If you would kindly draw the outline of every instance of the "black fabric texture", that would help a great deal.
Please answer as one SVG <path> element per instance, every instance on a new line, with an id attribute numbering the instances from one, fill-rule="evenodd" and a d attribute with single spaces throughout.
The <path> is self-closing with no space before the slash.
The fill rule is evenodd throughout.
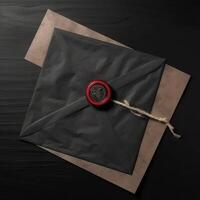
<path id="1" fill-rule="evenodd" d="M 131 174 L 134 168 L 140 146 L 148 120 L 134 115 L 130 111 L 112 103 L 101 109 L 95 108 L 88 103 L 85 97 L 85 87 L 91 80 L 98 79 L 108 81 L 112 88 L 114 93 L 113 98 L 122 101 L 125 99 L 138 107 L 150 112 L 152 108 L 165 64 L 165 59 L 159 57 L 118 46 L 65 31 L 59 29 L 55 29 L 53 35 L 45 62 L 38 79 L 26 116 L 22 130 L 20 135 L 23 140 L 89 161 L 126 173 Z"/>

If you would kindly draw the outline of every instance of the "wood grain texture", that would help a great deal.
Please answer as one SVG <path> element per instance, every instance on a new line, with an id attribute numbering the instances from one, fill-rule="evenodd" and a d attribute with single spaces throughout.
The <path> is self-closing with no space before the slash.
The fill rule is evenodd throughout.
<path id="1" fill-rule="evenodd" d="M 199 106 L 200 98 L 198 94 L 199 88 L 199 48 L 200 42 L 199 37 L 200 33 L 199 8 L 194 1 L 187 2 L 179 1 L 145 1 L 125 0 L 121 1 L 105 0 L 83 0 L 59 0 L 55 1 L 37 0 L 0 0 L 0 7 L 0 191 L 1 199 L 11 199 L 19 197 L 45 198 L 54 197 L 58 198 L 64 195 L 68 199 L 78 199 L 82 198 L 93 199 L 158 199 L 200 199 L 198 179 L 200 178 L 200 163 L 198 158 L 200 154 L 199 115 Z M 55 11 L 127 45 L 141 51 L 148 52 L 168 59 L 168 63 L 192 75 L 192 80 L 174 115 L 172 122 L 184 138 L 178 142 L 169 135 L 165 134 L 158 151 L 136 195 L 132 195 L 68 163 L 32 145 L 20 142 L 18 136 L 24 117 L 39 71 L 37 67 L 23 59 L 47 8 L 53 9 Z"/>

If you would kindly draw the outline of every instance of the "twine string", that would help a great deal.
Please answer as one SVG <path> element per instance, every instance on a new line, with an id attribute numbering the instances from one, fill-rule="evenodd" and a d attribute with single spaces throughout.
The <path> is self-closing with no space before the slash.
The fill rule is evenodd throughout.
<path id="1" fill-rule="evenodd" d="M 144 110 L 129 104 L 130 103 L 126 100 L 123 101 L 123 102 L 116 100 L 112 100 L 114 103 L 123 107 L 129 109 L 130 112 L 135 115 L 139 117 L 143 117 L 142 118 L 146 117 L 159 122 L 164 124 L 168 127 L 170 131 L 173 135 L 174 137 L 179 138 L 182 136 L 174 132 L 174 128 L 167 118 L 163 117 L 160 117 L 150 113 Z"/>

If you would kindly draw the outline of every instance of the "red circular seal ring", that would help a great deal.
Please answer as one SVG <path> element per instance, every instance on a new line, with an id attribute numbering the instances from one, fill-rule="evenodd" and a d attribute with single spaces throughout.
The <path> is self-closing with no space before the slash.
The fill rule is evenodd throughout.
<path id="1" fill-rule="evenodd" d="M 97 107 L 102 106 L 108 103 L 111 99 L 112 92 L 111 88 L 107 82 L 102 80 L 93 80 L 87 85 L 86 90 L 86 97 L 89 103 L 92 105 Z"/>

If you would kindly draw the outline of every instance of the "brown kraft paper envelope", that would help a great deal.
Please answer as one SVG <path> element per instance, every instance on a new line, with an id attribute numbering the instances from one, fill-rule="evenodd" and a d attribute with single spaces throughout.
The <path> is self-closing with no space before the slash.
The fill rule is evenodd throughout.
<path id="1" fill-rule="evenodd" d="M 49 149 L 42 147 L 40 147 L 44 149 L 75 165 L 88 171 L 130 192 L 135 193 L 147 169 L 156 150 L 166 128 L 165 125 L 155 121 L 149 120 L 143 139 L 139 152 L 135 167 L 132 175 L 130 175 L 99 165 L 71 156 Z M 52 36 L 54 27 L 69 31 L 103 41 L 115 44 L 126 47 L 126 46 L 108 37 L 94 31 L 69 19 L 58 14 L 48 9 L 27 53 L 25 59 L 41 67 L 42 67 L 45 57 L 47 53 L 49 44 Z M 171 118 L 179 101 L 188 82 L 190 77 L 189 75 L 170 66 L 166 64 L 161 80 L 160 84 L 152 110 L 152 113 L 156 115 L 165 117 L 169 119 Z"/>

